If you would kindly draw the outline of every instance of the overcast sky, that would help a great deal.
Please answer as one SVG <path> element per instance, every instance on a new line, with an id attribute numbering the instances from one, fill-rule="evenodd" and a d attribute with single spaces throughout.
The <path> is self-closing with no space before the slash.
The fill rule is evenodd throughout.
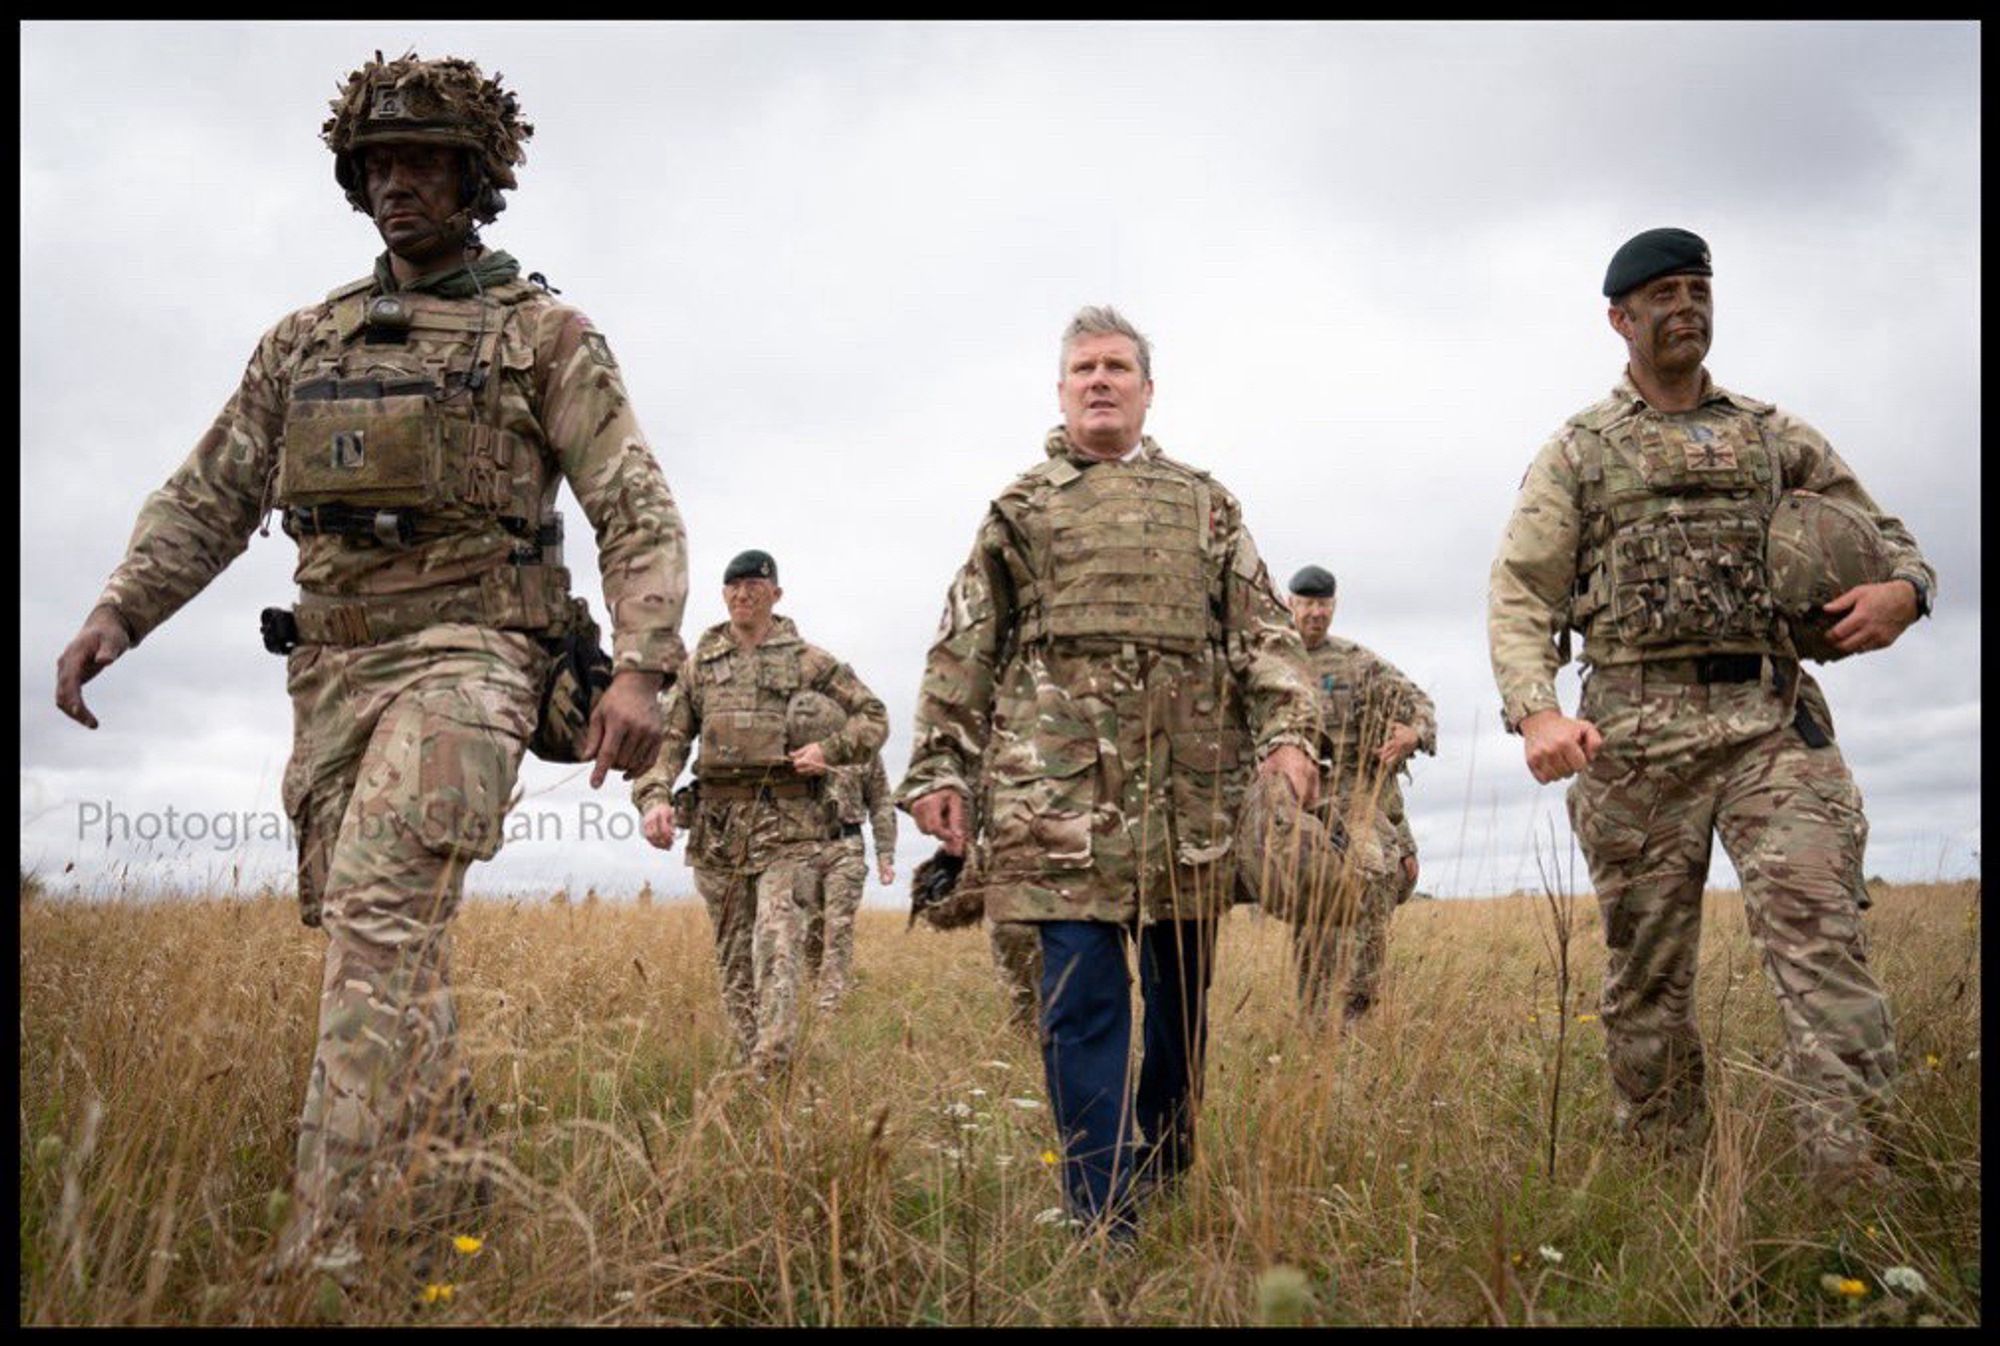
<path id="1" fill-rule="evenodd" d="M 691 536 L 688 640 L 721 618 L 720 571 L 738 549 L 771 550 L 801 633 L 847 660 L 890 707 L 890 776 L 905 768 L 917 683 L 947 585 L 992 494 L 1035 461 L 1054 421 L 1058 333 L 1079 305 L 1113 302 L 1155 342 L 1152 436 L 1232 489 L 1275 577 L 1315 561 L 1339 575 L 1337 630 L 1397 663 L 1436 699 L 1441 746 L 1405 786 L 1429 890 L 1478 895 L 1537 885 L 1536 847 L 1571 854 L 1560 787 L 1536 787 L 1499 719 L 1483 635 L 1487 568 L 1524 468 L 1549 433 L 1616 382 L 1623 358 L 1598 291 L 1608 255 L 1635 231 L 1671 223 L 1703 234 L 1715 257 L 1717 381 L 1796 412 L 1824 432 L 1887 511 L 1907 522 L 1940 574 L 1937 613 L 1895 646 L 1820 673 L 1872 823 L 1867 870 L 1900 880 L 1976 873 L 1980 803 L 1980 73 L 1975 25 L 1672 24 L 1277 24 L 26 24 L 21 42 L 21 858 L 24 868 L 186 887 L 290 873 L 274 824 L 290 731 L 283 663 L 260 649 L 257 610 L 288 599 L 294 548 L 276 531 L 85 694 L 104 727 L 87 733 L 53 710 L 53 665 L 124 550 L 135 512 L 207 428 L 269 324 L 371 268 L 380 240 L 340 196 L 317 132 L 339 80 L 375 50 L 464 55 L 503 73 L 536 130 L 509 207 L 486 238 L 548 277 L 606 333 Z M 529 759 L 522 810 L 539 832 L 473 872 L 472 887 L 692 891 L 688 871 L 634 839 L 623 783 L 593 795 L 573 771 Z M 588 525 L 565 493 L 574 574 L 603 613 Z M 904 819 L 902 869 L 930 851 Z"/>

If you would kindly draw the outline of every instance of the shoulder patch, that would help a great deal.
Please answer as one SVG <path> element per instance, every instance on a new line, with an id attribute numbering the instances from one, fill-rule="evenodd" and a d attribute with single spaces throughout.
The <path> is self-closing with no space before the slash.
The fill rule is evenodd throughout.
<path id="1" fill-rule="evenodd" d="M 607 369 L 616 370 L 618 366 L 602 333 L 595 330 L 588 330 L 581 334 L 580 341 L 594 362 Z"/>

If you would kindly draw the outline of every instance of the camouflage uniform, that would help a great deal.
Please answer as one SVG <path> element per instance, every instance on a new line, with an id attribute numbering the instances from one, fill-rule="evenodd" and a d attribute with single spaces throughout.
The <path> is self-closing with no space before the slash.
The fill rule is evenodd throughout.
<path id="1" fill-rule="evenodd" d="M 856 765 L 878 750 L 887 733 L 886 709 L 847 666 L 801 638 L 790 618 L 775 615 L 766 638 L 750 650 L 738 646 L 726 621 L 704 631 L 665 704 L 665 734 L 655 766 L 632 784 L 632 802 L 641 813 L 666 801 L 698 735 L 702 740 L 692 810 L 675 818 L 687 834 L 686 859 L 714 925 L 724 1005 L 743 1056 L 761 1073 L 787 1063 L 795 1034 L 798 984 L 814 883 L 814 858 L 830 836 L 821 783 L 792 773 L 784 753 L 787 703 L 802 688 L 822 693 L 847 713 L 845 727 L 821 741 L 828 766 Z"/>
<path id="2" fill-rule="evenodd" d="M 1135 1229 L 1135 1172 L 1169 1183 L 1191 1163 L 1206 1044 L 1206 1002 L 1217 922 L 1236 896 L 1236 819 L 1256 752 L 1288 744 L 1310 753 L 1317 715 L 1299 641 L 1230 494 L 1205 474 L 1166 457 L 1149 437 L 1125 459 L 1095 462 L 1075 452 L 1060 427 L 1047 438 L 1045 460 L 994 499 L 966 564 L 954 579 L 921 687 L 910 768 L 898 794 L 904 805 L 940 787 L 960 791 L 977 821 L 967 870 L 979 876 L 987 916 L 1004 941 L 1031 924 L 1041 946 L 1040 1033 L 1045 1078 L 1063 1147 L 1062 1182 L 1071 1215 L 1124 1239 Z M 1144 1011 L 1139 1069 L 1132 1073 L 1129 952 L 1135 945 Z"/>
<path id="3" fill-rule="evenodd" d="M 283 319 L 261 338 L 235 393 L 184 463 L 143 505 L 127 554 L 102 593 L 138 642 L 202 589 L 247 545 L 266 510 L 298 486 L 288 453 L 306 454 L 319 412 L 368 402 L 365 380 L 381 405 L 384 364 L 449 390 L 443 397 L 403 393 L 402 402 L 441 424 L 448 473 L 459 473 L 462 497 L 423 517 L 439 531 L 399 544 L 308 530 L 288 509 L 284 524 L 297 540 L 300 643 L 287 660 L 296 731 L 282 793 L 298 837 L 301 911 L 329 935 L 318 1037 L 298 1144 L 296 1248 L 329 1215 L 343 1221 L 412 1161 L 394 1147 L 465 1138 L 470 1078 L 457 1052 L 445 937 L 469 863 L 493 856 L 550 657 L 539 638 L 561 628 L 569 577 L 542 536 L 524 544 L 516 518 L 542 531 L 556 484 L 566 480 L 595 528 L 618 669 L 663 672 L 678 664 L 687 557 L 679 513 L 635 418 L 608 349 L 580 311 L 521 281 L 505 253 L 479 258 L 485 297 L 454 297 L 457 287 L 429 285 L 397 292 L 417 316 L 405 343 L 385 352 L 364 341 L 363 305 L 395 288 L 386 267 Z M 487 375 L 477 393 L 466 386 L 475 365 Z"/>
<path id="4" fill-rule="evenodd" d="M 1233 901 L 1235 811 L 1255 755 L 1287 742 L 1310 753 L 1317 715 L 1298 637 L 1274 592 L 1234 498 L 1207 474 L 1169 459 L 1149 437 L 1131 460 L 1096 464 L 1073 453 L 1060 427 L 1048 436 L 1045 463 L 1020 477 L 994 500 L 966 564 L 954 579 L 921 687 L 910 767 L 897 794 L 903 804 L 943 786 L 984 798 L 972 811 L 986 821 L 973 843 L 973 864 L 986 882 L 986 916 L 995 923 L 1074 920 L 1128 923 L 1217 919 Z M 1067 564 L 1121 595 L 1078 618 L 1048 578 Z M 1185 548 L 1194 602 L 1162 587 L 1172 579 L 1152 533 Z M 1152 549 L 1111 545 L 1112 529 L 1123 525 L 1146 537 Z M 1095 571 L 1070 551 L 1082 544 L 1108 563 Z M 1124 524 L 1121 510 L 1143 511 L 1146 524 Z M 1070 636 L 1070 622 L 1105 629 Z"/>
<path id="5" fill-rule="evenodd" d="M 1041 945 L 1036 923 L 1024 921 L 997 921 L 989 918 L 986 922 L 990 951 L 1007 996 L 1010 1025 L 1031 1029 L 1036 1022 L 1043 965 Z"/>
<path id="6" fill-rule="evenodd" d="M 1436 754 L 1435 710 L 1429 697 L 1394 666 L 1357 642 L 1330 635 L 1306 651 L 1320 696 L 1326 767 L 1316 813 L 1342 819 L 1348 835 L 1374 835 L 1384 871 L 1363 887 L 1361 919 L 1346 927 L 1330 922 L 1303 923 L 1293 926 L 1293 946 L 1301 1000 L 1313 1012 L 1324 1010 L 1346 944 L 1349 958 L 1346 1009 L 1351 1016 L 1364 1012 L 1376 997 L 1392 911 L 1407 899 L 1414 885 L 1402 862 L 1416 853 L 1396 773 L 1382 771 L 1373 756 L 1393 722 L 1409 725 L 1418 735 L 1417 751 Z"/>
<path id="7" fill-rule="evenodd" d="M 1888 1005 L 1866 962 L 1862 857 L 1867 829 L 1861 797 L 1836 746 L 1825 702 L 1772 609 L 1763 560 L 1763 528 L 1781 490 L 1803 488 L 1848 501 L 1867 512 L 1900 555 L 1896 569 L 1934 589 L 1934 576 L 1902 523 L 1883 514 L 1820 434 L 1788 414 L 1705 381 L 1705 390 L 1697 410 L 1666 414 L 1648 406 L 1627 376 L 1606 399 L 1572 417 L 1530 465 L 1491 573 L 1489 640 L 1507 726 L 1557 704 L 1553 678 L 1568 652 L 1568 627 L 1585 634 L 1582 716 L 1601 730 L 1604 746 L 1568 791 L 1570 814 L 1600 901 L 1608 959 L 1601 1009 L 1619 1124 L 1630 1133 L 1681 1142 L 1696 1134 L 1704 1114 L 1702 1056 L 1692 1004 L 1699 924 L 1713 832 L 1719 832 L 1741 878 L 1750 924 L 1779 1003 L 1788 1043 L 1787 1070 L 1802 1094 L 1798 1134 L 1812 1163 L 1837 1172 L 1865 1160 L 1868 1114 L 1887 1094 L 1896 1065 Z"/>
<path id="8" fill-rule="evenodd" d="M 817 978 L 817 1002 L 823 1010 L 836 1007 L 847 991 L 853 952 L 855 915 L 863 895 L 868 872 L 866 848 L 862 834 L 864 821 L 871 827 L 877 859 L 895 854 L 896 821 L 889 783 L 879 751 L 862 767 L 840 768 L 830 773 L 826 798 L 836 836 L 816 853 L 813 896 L 805 947 L 807 973 Z"/>

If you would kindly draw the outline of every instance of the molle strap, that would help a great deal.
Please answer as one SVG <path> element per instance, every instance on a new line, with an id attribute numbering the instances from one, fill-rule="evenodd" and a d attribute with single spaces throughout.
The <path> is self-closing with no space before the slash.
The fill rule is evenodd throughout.
<path id="1" fill-rule="evenodd" d="M 1753 420 L 1767 471 L 1766 489 L 1763 501 L 1767 518 L 1774 512 L 1785 491 L 1783 465 L 1769 430 L 1770 408 L 1753 413 Z"/>
<path id="2" fill-rule="evenodd" d="M 479 349 L 475 351 L 474 370 L 485 378 L 485 404 L 484 421 L 497 429 L 501 423 L 501 401 L 502 369 L 499 358 L 503 336 L 515 309 L 511 304 L 489 300 L 484 305 L 488 321 L 488 332 Z"/>

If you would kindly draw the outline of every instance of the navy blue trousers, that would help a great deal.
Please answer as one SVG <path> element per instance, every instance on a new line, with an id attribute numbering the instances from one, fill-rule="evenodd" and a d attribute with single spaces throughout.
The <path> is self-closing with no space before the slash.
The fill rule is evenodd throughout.
<path id="1" fill-rule="evenodd" d="M 1111 922 L 1047 921 L 1038 923 L 1043 953 L 1041 1038 L 1047 1085 L 1063 1148 L 1063 1180 L 1069 1214 L 1128 1235 L 1134 1227 L 1133 1179 L 1148 1167 L 1164 1180 L 1178 1174 L 1192 1160 L 1195 1110 L 1200 1088 L 1206 1040 L 1206 1007 L 1216 928 L 1214 921 L 1154 922 L 1137 935 L 1140 986 L 1143 1002 L 1143 1050 L 1135 1094 L 1130 1078 L 1131 976 L 1124 948 L 1133 928 Z"/>

